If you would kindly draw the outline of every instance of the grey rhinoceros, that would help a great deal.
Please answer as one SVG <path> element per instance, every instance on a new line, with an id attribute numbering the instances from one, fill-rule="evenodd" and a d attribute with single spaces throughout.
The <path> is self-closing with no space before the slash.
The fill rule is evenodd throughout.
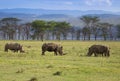
<path id="1" fill-rule="evenodd" d="M 5 46 L 4 51 L 7 52 L 9 51 L 7 50 L 10 50 L 14 52 L 16 52 L 20 51 L 20 53 L 24 52 L 22 49 L 22 45 L 21 45 L 18 43 L 6 43 Z"/>
<path id="2" fill-rule="evenodd" d="M 55 55 L 58 55 L 58 53 L 61 55 L 63 55 L 63 48 L 60 44 L 50 43 L 44 43 L 42 46 L 42 55 L 46 55 L 45 54 L 46 51 L 50 52 L 54 52 Z"/>
<path id="3" fill-rule="evenodd" d="M 110 55 L 110 51 L 109 47 L 102 45 L 92 45 L 88 50 L 87 56 L 92 56 L 90 55 L 94 54 L 94 56 L 98 56 L 98 54 L 102 54 L 100 55 L 109 57 Z"/>

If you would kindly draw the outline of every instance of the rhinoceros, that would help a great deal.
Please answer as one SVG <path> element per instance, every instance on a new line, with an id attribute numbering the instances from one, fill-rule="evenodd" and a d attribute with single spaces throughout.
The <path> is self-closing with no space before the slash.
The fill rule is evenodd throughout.
<path id="1" fill-rule="evenodd" d="M 88 50 L 87 56 L 91 56 L 94 52 L 94 56 L 98 56 L 98 54 L 102 54 L 100 55 L 105 56 L 109 57 L 110 55 L 110 51 L 109 47 L 102 45 L 92 45 Z"/>
<path id="2" fill-rule="evenodd" d="M 60 44 L 50 43 L 44 43 L 42 46 L 42 55 L 46 55 L 45 54 L 46 51 L 50 52 L 54 52 L 54 55 L 58 55 L 56 54 L 59 53 L 59 55 L 63 55 L 63 50 L 62 52 L 63 48 Z"/>
<path id="3" fill-rule="evenodd" d="M 25 52 L 22 50 L 22 46 L 20 44 L 16 43 L 6 43 L 5 46 L 4 51 L 7 52 L 9 51 L 7 50 L 10 50 L 14 52 L 16 52 L 20 51 L 20 53 L 21 53 Z"/>

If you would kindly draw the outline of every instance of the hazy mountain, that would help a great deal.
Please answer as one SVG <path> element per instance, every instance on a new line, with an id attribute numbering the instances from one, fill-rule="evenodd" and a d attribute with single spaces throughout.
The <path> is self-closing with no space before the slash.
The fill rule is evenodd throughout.
<path id="1" fill-rule="evenodd" d="M 0 12 L 0 18 L 11 17 L 13 17 L 23 18 L 27 17 L 25 18 L 29 17 L 33 17 L 35 15 L 31 14 L 19 13 L 12 13 Z"/>
<path id="2" fill-rule="evenodd" d="M 106 22 L 117 25 L 118 24 L 120 23 L 120 15 L 110 14 L 87 14 L 91 16 L 96 16 L 100 18 L 101 22 Z"/>
<path id="3" fill-rule="evenodd" d="M 18 13 L 31 14 L 38 14 L 36 15 L 40 14 L 38 15 L 45 14 L 64 14 L 76 16 L 79 16 L 87 14 L 120 14 L 119 12 L 114 12 L 99 10 L 90 10 L 86 11 L 76 10 L 54 10 L 40 9 L 34 9 L 20 8 L 16 8 L 12 9 L 0 9 L 0 12 L 13 13 Z"/>
<path id="4" fill-rule="evenodd" d="M 27 9 L 21 8 L 17 8 L 15 9 L 0 9 L 0 18 L 11 17 L 13 17 L 21 19 L 24 21 L 29 22 L 27 21 L 32 21 L 37 19 L 46 20 L 64 21 L 66 21 L 70 23 L 75 26 L 80 26 L 78 27 L 82 26 L 83 22 L 81 20 L 80 22 L 80 17 L 84 15 L 98 16 L 101 20 L 101 22 L 108 22 L 112 24 L 116 24 L 115 25 L 120 23 L 120 15 L 119 15 L 120 13 L 118 12 L 115 13 L 115 12 L 104 11 L 100 10 L 90 10 L 86 11 L 74 10 L 53 10 L 37 9 Z"/>

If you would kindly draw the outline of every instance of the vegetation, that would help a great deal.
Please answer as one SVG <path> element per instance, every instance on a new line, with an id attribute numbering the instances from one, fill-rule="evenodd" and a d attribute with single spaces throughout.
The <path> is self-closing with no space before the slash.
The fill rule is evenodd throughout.
<path id="1" fill-rule="evenodd" d="M 79 18 L 84 22 L 85 26 L 83 29 L 85 30 L 83 31 L 85 35 L 84 36 L 88 35 L 88 39 L 89 41 L 91 37 L 90 37 L 93 31 L 93 34 L 95 32 L 96 33 L 97 28 L 96 24 L 97 25 L 100 19 L 98 17 L 86 16 L 81 17 L 83 18 Z M 96 37 L 95 38 L 96 41 L 97 36 L 95 33 Z M 84 39 L 85 41 L 85 36 Z"/>
<path id="2" fill-rule="evenodd" d="M 120 24 L 118 25 L 117 26 L 117 37 L 120 38 Z"/>
<path id="3" fill-rule="evenodd" d="M 119 70 L 120 64 L 120 54 L 119 56 L 120 50 L 120 42 L 108 41 L 45 41 L 43 42 L 39 41 L 18 41 L 13 40 L 9 41 L 1 40 L 0 43 L 0 80 L 3 81 L 119 81 L 120 79 L 120 68 Z M 94 44 L 101 44 L 109 46 L 111 48 L 110 51 L 111 56 L 107 58 L 108 57 L 100 57 L 102 56 L 95 57 L 93 56 L 89 57 L 85 56 L 89 47 Z M 62 56 L 53 56 L 55 55 L 51 52 L 46 52 L 46 54 L 45 56 L 41 56 L 41 47 L 44 42 L 48 42 L 52 42 L 59 43 L 62 45 L 63 45 L 64 53 L 66 53 L 66 55 Z M 4 52 L 4 44 L 9 42 L 17 42 L 23 45 L 23 49 L 25 50 L 25 53 L 14 53 L 10 51 L 8 52 Z"/>
<path id="4" fill-rule="evenodd" d="M 4 39 L 14 39 L 14 34 L 15 36 L 17 28 L 16 25 L 17 27 L 17 22 L 20 21 L 19 19 L 15 18 L 3 18 L 1 21 L 1 27 L 2 25 L 1 29 L 3 34 Z"/>
<path id="5" fill-rule="evenodd" d="M 93 16 L 83 16 L 79 19 L 83 21 L 84 25 L 83 27 L 79 27 L 77 28 L 73 26 L 69 23 L 64 21 L 60 22 L 54 21 L 36 20 L 29 22 L 23 23 L 22 20 L 15 18 L 5 18 L 1 19 L 0 24 L 0 33 L 1 37 L 0 38 L 4 40 L 4 39 L 7 40 L 42 40 L 40 41 L 47 40 L 69 40 L 67 39 L 74 40 L 98 40 L 98 38 L 101 38 L 103 40 L 116 40 L 118 38 L 119 40 L 119 28 L 117 33 L 117 28 L 112 24 L 104 22 L 100 22 L 100 21 L 99 17 Z M 114 30 L 116 31 L 111 31 Z M 117 26 L 119 26 L 118 24 Z"/>

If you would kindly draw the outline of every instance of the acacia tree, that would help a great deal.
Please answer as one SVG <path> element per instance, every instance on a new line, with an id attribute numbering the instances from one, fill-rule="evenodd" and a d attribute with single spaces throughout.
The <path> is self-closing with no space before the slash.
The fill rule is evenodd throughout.
<path id="1" fill-rule="evenodd" d="M 74 40 L 75 35 L 75 31 L 76 32 L 74 27 L 71 27 L 69 31 L 71 35 L 71 40 Z"/>
<path id="2" fill-rule="evenodd" d="M 80 40 L 80 36 L 81 30 L 80 28 L 76 30 L 76 40 Z"/>
<path id="3" fill-rule="evenodd" d="M 88 40 L 92 39 L 91 38 L 91 34 L 94 34 L 95 38 L 96 41 L 97 35 L 98 30 L 96 26 L 96 25 L 100 20 L 98 17 L 94 16 L 84 16 L 80 18 L 84 23 L 85 24 L 85 28 L 84 32 L 85 34 L 85 29 L 88 37 Z"/>
<path id="4" fill-rule="evenodd" d="M 92 34 L 94 35 L 94 39 L 97 40 L 97 36 L 98 36 L 100 30 L 98 26 L 98 24 L 100 20 L 98 17 L 94 16 L 91 18 L 91 26 Z"/>
<path id="5" fill-rule="evenodd" d="M 42 20 L 36 20 L 32 22 L 32 29 L 34 32 L 34 37 L 38 39 L 36 40 L 41 39 L 43 41 L 46 28 L 47 28 L 46 22 Z"/>
<path id="6" fill-rule="evenodd" d="M 3 39 L 8 39 L 6 38 L 7 34 L 6 28 L 8 27 L 4 26 L 3 25 L 2 21 L 0 21 L 0 34 Z"/>
<path id="7" fill-rule="evenodd" d="M 88 33 L 86 33 L 90 31 L 89 30 L 87 27 L 83 27 L 81 31 L 82 31 L 82 34 L 83 40 L 86 40 L 86 37 Z"/>
<path id="8" fill-rule="evenodd" d="M 30 37 L 31 25 L 31 23 L 29 22 L 24 24 L 23 25 L 23 29 L 24 35 L 27 41 Z"/>
<path id="9" fill-rule="evenodd" d="M 2 28 L 2 30 L 4 34 L 5 36 L 6 34 L 7 39 L 12 39 L 13 41 L 15 34 L 16 36 L 17 24 L 19 20 L 20 22 L 20 19 L 14 18 L 4 18 L 1 20 L 2 26 L 3 27 L 5 28 Z"/>
<path id="10" fill-rule="evenodd" d="M 46 29 L 47 33 L 47 39 L 51 39 L 49 38 L 50 36 L 50 32 L 53 40 L 54 40 L 54 37 L 56 33 L 55 30 L 55 29 L 57 22 L 53 21 L 49 21 L 48 23 L 47 21 L 47 31 Z"/>
<path id="11" fill-rule="evenodd" d="M 90 27 L 91 23 L 91 18 L 93 17 L 89 16 L 82 16 L 80 19 L 84 22 L 85 26 L 85 29 L 87 29 L 87 31 L 84 30 L 84 34 L 86 32 L 88 36 L 88 40 L 90 40 L 91 34 L 91 25 Z"/>
<path id="12" fill-rule="evenodd" d="M 113 40 L 114 36 L 113 37 L 113 32 L 112 27 L 113 29 L 113 24 L 109 24 L 108 22 L 108 29 L 110 40 Z"/>
<path id="13" fill-rule="evenodd" d="M 61 31 L 63 38 L 63 40 L 67 40 L 67 37 L 69 30 L 71 27 L 70 23 L 64 22 L 59 23 L 61 24 Z"/>
<path id="14" fill-rule="evenodd" d="M 120 24 L 119 24 L 115 27 L 117 27 L 117 37 L 120 38 Z"/>
<path id="15" fill-rule="evenodd" d="M 100 29 L 99 24 L 98 24 L 94 25 L 94 27 L 92 29 L 94 37 L 94 40 L 97 40 L 97 38 L 100 33 Z"/>
<path id="16" fill-rule="evenodd" d="M 109 23 L 99 23 L 99 26 L 101 31 L 101 35 L 106 42 L 108 34 Z"/>
<path id="17" fill-rule="evenodd" d="M 23 32 L 22 31 L 23 27 L 22 29 L 22 25 L 21 23 L 18 27 L 17 25 L 17 29 L 18 37 L 17 35 L 18 39 L 19 41 L 21 39 L 21 35 Z"/>
<path id="18" fill-rule="evenodd" d="M 60 40 L 61 35 L 62 35 L 64 40 L 68 39 L 67 38 L 67 35 L 69 30 L 71 26 L 70 23 L 64 22 L 57 22 L 55 27 L 56 33 L 56 39 L 59 40 Z"/>

